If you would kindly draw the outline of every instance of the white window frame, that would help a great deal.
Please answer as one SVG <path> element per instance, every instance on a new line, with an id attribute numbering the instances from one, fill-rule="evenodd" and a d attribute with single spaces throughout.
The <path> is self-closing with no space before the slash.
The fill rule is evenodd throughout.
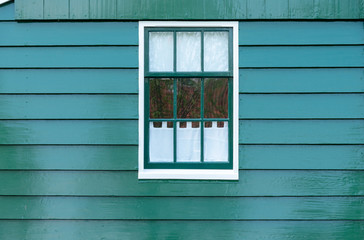
<path id="1" fill-rule="evenodd" d="M 239 180 L 239 94 L 239 72 L 238 63 L 239 57 L 238 34 L 239 22 L 217 21 L 212 22 L 192 21 L 140 21 L 139 24 L 139 123 L 139 155 L 138 159 L 139 163 L 138 174 L 138 179 L 184 179 L 207 180 Z M 233 169 L 226 170 L 212 169 L 145 169 L 144 165 L 144 84 L 144 29 L 144 28 L 148 27 L 226 27 L 233 28 L 233 144 Z"/>

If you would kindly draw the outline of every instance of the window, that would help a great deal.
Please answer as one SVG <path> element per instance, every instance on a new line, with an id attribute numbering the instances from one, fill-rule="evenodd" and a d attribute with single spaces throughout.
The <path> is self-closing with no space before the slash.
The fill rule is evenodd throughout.
<path id="1" fill-rule="evenodd" d="M 237 36 L 238 26 L 236 22 L 140 22 L 139 27 L 139 152 L 139 179 L 215 179 L 234 180 L 238 179 L 238 49 L 238 41 Z"/>

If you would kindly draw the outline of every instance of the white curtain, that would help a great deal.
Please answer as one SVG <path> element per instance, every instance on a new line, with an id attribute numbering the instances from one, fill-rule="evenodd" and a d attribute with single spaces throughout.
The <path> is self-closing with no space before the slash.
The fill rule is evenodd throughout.
<path id="1" fill-rule="evenodd" d="M 212 127 L 204 128 L 204 162 L 228 162 L 228 123 L 224 122 L 224 127 L 217 127 L 217 122 L 212 122 Z M 177 162 L 199 162 L 201 154 L 201 131 L 200 126 L 197 128 L 192 128 L 192 122 L 187 122 L 187 128 L 181 128 L 179 122 L 177 125 Z M 173 128 L 167 128 L 167 122 L 162 122 L 162 127 L 154 127 L 152 122 L 150 125 L 150 153 L 150 162 L 173 162 Z"/>
<path id="2" fill-rule="evenodd" d="M 167 122 L 162 122 L 162 127 L 154 127 L 152 121 L 150 124 L 149 140 L 150 150 L 149 152 L 150 156 L 150 162 L 173 162 L 173 128 L 167 128 Z"/>
<path id="3" fill-rule="evenodd" d="M 201 132 L 200 127 L 196 128 L 192 128 L 192 124 L 191 122 L 187 122 L 187 127 L 185 128 L 181 128 L 179 124 L 177 124 L 177 161 L 180 162 L 199 162 L 201 153 L 200 154 L 201 145 L 200 138 Z"/>
<path id="4" fill-rule="evenodd" d="M 207 162 L 227 162 L 228 160 L 228 124 L 229 123 L 225 122 L 223 127 L 217 127 L 217 122 L 212 122 L 212 127 L 210 128 L 204 128 L 204 161 Z"/>

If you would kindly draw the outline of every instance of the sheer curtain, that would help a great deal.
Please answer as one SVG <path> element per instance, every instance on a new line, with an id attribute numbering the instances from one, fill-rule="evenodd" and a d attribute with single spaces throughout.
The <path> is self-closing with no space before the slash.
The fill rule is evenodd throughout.
<path id="1" fill-rule="evenodd" d="M 168 128 L 167 126 L 167 122 L 162 122 L 162 126 L 160 127 L 154 127 L 153 122 L 151 122 L 150 125 L 150 132 L 149 136 L 150 136 L 149 142 L 150 148 L 149 155 L 150 153 L 150 162 L 173 162 L 173 128 Z"/>
<path id="2" fill-rule="evenodd" d="M 223 127 L 219 127 L 217 126 L 217 122 L 214 121 L 211 128 L 204 128 L 204 161 L 207 162 L 227 162 L 228 160 L 228 123 L 224 121 L 224 125 Z"/>

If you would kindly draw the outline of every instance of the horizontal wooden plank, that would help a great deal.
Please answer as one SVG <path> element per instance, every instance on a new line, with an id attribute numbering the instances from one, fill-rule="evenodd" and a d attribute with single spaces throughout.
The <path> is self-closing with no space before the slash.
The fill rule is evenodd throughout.
<path id="1" fill-rule="evenodd" d="M 322 118 L 364 118 L 364 94 L 240 94 L 239 109 L 239 117 L 245 119 L 270 119 L 274 118 L 278 119 L 291 118 L 289 119 L 300 118 L 307 119 Z"/>
<path id="2" fill-rule="evenodd" d="M 131 0 L 115 0 L 111 1 L 89 0 L 82 4 L 69 6 L 69 8 L 63 8 L 56 11 L 44 7 L 43 1 L 36 1 L 36 4 L 28 4 L 29 0 L 17 0 L 16 5 L 17 12 L 16 18 L 20 20 L 39 19 L 94 19 L 149 20 L 229 20 L 252 19 L 360 19 L 361 2 L 357 1 L 336 1 L 318 0 L 314 1 L 310 0 L 276 0 L 276 4 L 270 1 L 244 0 L 203 0 L 199 1 L 189 0 L 184 0 L 183 3 L 176 1 L 161 0 L 155 1 L 151 4 L 148 0 L 141 0 L 137 1 Z M 33 6 L 40 8 L 34 15 L 30 10 Z M 72 8 L 78 8 L 73 10 L 78 14 L 69 14 Z"/>
<path id="3" fill-rule="evenodd" d="M 240 162 L 240 169 L 345 169 L 352 170 L 356 169 L 360 170 L 364 170 L 364 161 L 362 161 L 364 154 L 364 146 L 360 145 L 312 145 L 240 145 L 240 152 L 239 156 Z"/>
<path id="4" fill-rule="evenodd" d="M 15 20 L 14 12 L 15 14 L 14 4 L 12 3 L 5 3 L 7 4 L 0 5 L 0 21 L 4 21 Z"/>
<path id="5" fill-rule="evenodd" d="M 0 32 L 5 33 L 0 40 L 0 46 L 32 46 L 65 45 L 138 45 L 138 24 L 135 22 L 26 22 L 22 23 L 14 22 L 0 22 Z"/>
<path id="6" fill-rule="evenodd" d="M 239 66 L 244 68 L 247 67 L 311 67 L 364 67 L 364 46 L 286 46 L 282 47 L 276 46 L 272 46 L 245 47 L 240 47 L 239 52 Z"/>
<path id="7" fill-rule="evenodd" d="M 0 120 L 0 131 L 3 133 L 0 136 L 0 144 L 137 144 L 137 120 L 27 120 Z M 240 120 L 240 138 L 239 142 L 243 144 L 364 144 L 364 120 Z"/>
<path id="8" fill-rule="evenodd" d="M 240 122 L 240 127 L 239 131 L 240 137 L 240 143 L 247 144 L 364 144 L 364 120 L 245 120 Z"/>
<path id="9" fill-rule="evenodd" d="M 137 144 L 137 137 L 138 133 L 136 120 L 35 120 L 37 121 L 30 120 L 2 120 L 0 123 L 0 144 Z"/>
<path id="10" fill-rule="evenodd" d="M 338 92 L 364 92 L 364 68 L 333 68 L 329 69 L 323 68 L 318 68 L 316 69 L 240 69 L 239 83 L 240 93 L 286 93 L 295 92 L 299 93 L 303 92 L 312 93 L 323 92 L 321 93 Z"/>
<path id="11" fill-rule="evenodd" d="M 103 47 L 98 47 L 18 47 L 0 47 L 0 68 L 102 68 L 106 67 L 123 68 L 134 68 L 138 67 L 138 47 Z"/>
<path id="12" fill-rule="evenodd" d="M 138 146 L 28 146 L 24 145 L 22 146 L 0 146 L 0 165 L 0 169 L 51 169 L 56 170 L 62 169 L 75 170 L 77 169 L 82 170 L 133 170 L 137 169 L 138 161 Z"/>
<path id="13" fill-rule="evenodd" d="M 136 221 L 114 220 L 110 221 L 64 220 L 51 221 L 43 220 L 0 220 L 0 238 L 3 240 L 23 239 L 25 236 L 27 240 L 49 240 L 47 239 L 59 240 L 63 239 L 74 240 L 84 239 L 93 240 L 105 239 L 112 240 L 127 239 L 125 240 L 140 239 L 172 239 L 189 240 L 212 239 L 241 239 L 242 236 L 247 239 L 254 240 L 261 240 L 265 239 L 278 240 L 307 239 L 314 239 L 320 236 L 326 240 L 347 239 L 360 239 L 364 234 L 364 223 L 361 221 L 250 221 L 144 221 Z M 208 231 L 202 231 L 202 229 L 208 229 Z"/>
<path id="14" fill-rule="evenodd" d="M 72 146 L 23 145 L 19 146 L 0 146 L 0 169 L 41 170 L 136 170 L 138 167 L 138 146 Z M 321 145 L 240 145 L 239 149 L 240 169 L 328 169 L 351 170 L 364 170 L 364 163 L 361 159 L 364 154 L 364 146 L 358 145 L 329 145 L 325 146 Z"/>
<path id="15" fill-rule="evenodd" d="M 239 45 L 315 45 L 326 44 L 330 45 L 341 44 L 364 44 L 364 31 L 362 22 L 282 22 L 278 22 L 239 22 Z"/>
<path id="16" fill-rule="evenodd" d="M 137 119 L 138 115 L 138 95 L 0 95 L 0 119 Z"/>
<path id="17" fill-rule="evenodd" d="M 181 197 L 62 197 L 20 197 L 8 196 L 6 197 L 0 197 L 1 215 L 0 219 L 157 219 L 190 219 L 221 220 L 225 219 L 238 220 L 245 220 L 254 219 L 258 220 L 289 219 L 305 220 L 309 219 L 364 220 L 363 207 L 364 197 L 302 197 L 298 198 L 290 197 Z"/>
<path id="18" fill-rule="evenodd" d="M 0 93 L 138 93 L 138 69 L 0 69 Z"/>
<path id="19" fill-rule="evenodd" d="M 56 195 L 67 196 L 182 196 L 221 196 L 225 197 L 229 196 L 233 197 L 242 196 L 301 196 L 364 196 L 364 174 L 360 171 L 320 171 L 274 170 L 240 170 L 239 181 L 233 182 L 226 181 L 222 182 L 210 181 L 177 181 L 168 180 L 138 181 L 137 171 L 119 171 L 121 172 L 100 171 L 0 171 L 0 180 L 1 184 L 0 195 L 35 195 L 52 196 Z"/>

